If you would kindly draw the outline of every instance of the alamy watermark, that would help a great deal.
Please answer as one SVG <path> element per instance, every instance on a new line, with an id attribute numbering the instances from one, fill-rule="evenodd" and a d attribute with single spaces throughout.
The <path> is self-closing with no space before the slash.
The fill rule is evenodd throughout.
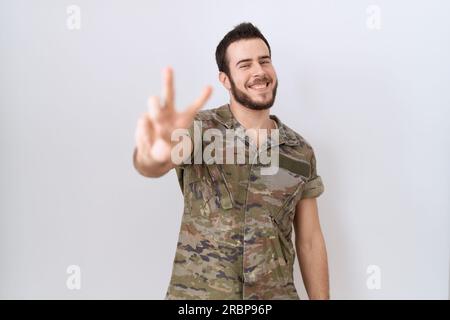
<path id="1" fill-rule="evenodd" d="M 369 276 L 368 277 L 366 281 L 366 285 L 369 290 L 380 290 L 381 288 L 381 268 L 377 265 L 369 265 L 366 271 Z"/>
<path id="2" fill-rule="evenodd" d="M 69 5 L 71 6 L 67 6 L 66 11 L 67 14 L 66 25 L 69 30 L 80 30 L 81 28 L 81 10 L 79 6 L 75 5 Z"/>
<path id="3" fill-rule="evenodd" d="M 66 281 L 66 285 L 69 290 L 80 290 L 81 288 L 81 268 L 77 265 L 71 265 L 67 267 L 66 272 L 69 275 Z"/>
<path id="4" fill-rule="evenodd" d="M 381 28 L 381 8 L 377 5 L 369 5 L 366 9 L 367 16 L 366 23 L 366 27 L 370 30 L 380 30 Z"/>
<path id="5" fill-rule="evenodd" d="M 178 142 L 171 150 L 171 161 L 177 165 L 184 164 L 243 164 L 247 163 L 252 164 L 261 164 L 261 175 L 272 175 L 277 173 L 279 164 L 279 129 L 270 129 L 270 135 L 267 129 L 226 129 L 225 132 L 216 128 L 210 128 L 202 132 L 202 122 L 195 120 L 193 128 L 193 137 L 190 136 L 188 129 L 177 129 L 172 132 L 171 138 L 172 142 Z M 194 160 L 190 155 L 193 150 Z M 248 148 L 248 152 L 246 152 L 246 141 Z M 203 142 L 208 143 L 203 147 Z"/>

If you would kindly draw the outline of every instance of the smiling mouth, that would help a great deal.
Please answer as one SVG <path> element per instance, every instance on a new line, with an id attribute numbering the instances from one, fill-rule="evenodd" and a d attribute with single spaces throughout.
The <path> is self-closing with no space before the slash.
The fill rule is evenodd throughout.
<path id="1" fill-rule="evenodd" d="M 249 86 L 249 90 L 250 89 L 258 91 L 263 91 L 267 88 L 268 88 L 270 82 L 265 82 L 267 83 L 262 83 L 256 84 Z"/>

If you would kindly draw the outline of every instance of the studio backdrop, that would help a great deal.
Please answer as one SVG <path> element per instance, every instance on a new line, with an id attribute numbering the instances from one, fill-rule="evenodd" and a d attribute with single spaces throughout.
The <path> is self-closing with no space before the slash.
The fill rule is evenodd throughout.
<path id="1" fill-rule="evenodd" d="M 228 92 L 220 85 L 214 54 L 217 44 L 228 31 L 241 22 L 250 21 L 261 30 L 271 44 L 273 61 L 279 80 L 277 99 L 271 111 L 313 145 L 325 191 L 318 199 L 319 213 L 328 251 L 332 299 L 447 299 L 449 294 L 450 89 L 450 4 L 446 1 L 389 1 L 385 0 L 309 1 L 161 1 L 122 1 L 80 0 L 62 1 L 0 0 L 0 299 L 163 299 L 169 282 L 183 209 L 183 199 L 174 170 L 159 179 L 146 178 L 138 174 L 132 164 L 135 126 L 139 116 L 147 110 L 147 97 L 161 94 L 161 70 L 171 65 L 175 72 L 176 106 L 181 110 L 197 97 L 204 85 L 213 85 L 214 92 L 205 109 L 215 108 L 229 101 Z M 307 298 L 296 261 L 296 283 L 302 299 Z"/>

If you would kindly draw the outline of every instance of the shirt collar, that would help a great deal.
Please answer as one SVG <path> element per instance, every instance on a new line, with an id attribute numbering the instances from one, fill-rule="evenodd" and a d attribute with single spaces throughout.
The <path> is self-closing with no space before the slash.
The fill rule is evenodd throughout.
<path id="1" fill-rule="evenodd" d="M 243 128 L 243 127 L 237 120 L 234 116 L 230 108 L 229 102 L 227 104 L 220 106 L 217 110 L 215 114 L 216 120 L 223 124 L 226 128 L 230 129 L 234 129 Z M 292 131 L 292 130 L 287 127 L 282 123 L 278 117 L 274 115 L 270 115 L 270 118 L 275 121 L 279 130 L 279 145 L 284 144 L 293 146 L 299 144 L 299 140 Z"/>

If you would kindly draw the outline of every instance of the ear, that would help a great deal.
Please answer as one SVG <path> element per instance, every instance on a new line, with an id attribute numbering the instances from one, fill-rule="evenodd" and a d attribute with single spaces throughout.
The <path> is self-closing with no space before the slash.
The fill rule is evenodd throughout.
<path id="1" fill-rule="evenodd" d="M 222 84 L 227 90 L 230 90 L 231 88 L 230 82 L 228 76 L 223 72 L 219 72 L 219 80 Z"/>

